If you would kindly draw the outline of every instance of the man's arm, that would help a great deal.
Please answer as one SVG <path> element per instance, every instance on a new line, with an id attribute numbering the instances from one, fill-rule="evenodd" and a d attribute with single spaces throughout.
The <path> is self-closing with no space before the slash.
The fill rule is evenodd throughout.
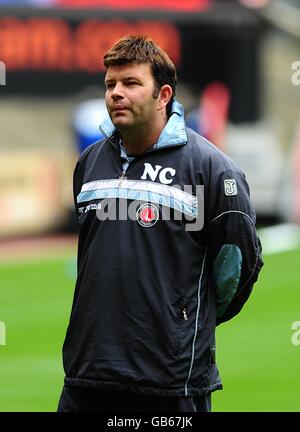
<path id="1" fill-rule="evenodd" d="M 256 218 L 255 213 L 250 201 L 249 188 L 243 173 L 239 171 L 227 171 L 218 176 L 208 198 L 211 203 L 210 215 L 212 215 L 208 228 L 208 252 L 212 267 L 217 306 L 217 325 L 229 320 L 238 314 L 247 300 L 258 277 L 259 272 L 263 265 L 261 256 L 262 248 L 255 228 Z"/>

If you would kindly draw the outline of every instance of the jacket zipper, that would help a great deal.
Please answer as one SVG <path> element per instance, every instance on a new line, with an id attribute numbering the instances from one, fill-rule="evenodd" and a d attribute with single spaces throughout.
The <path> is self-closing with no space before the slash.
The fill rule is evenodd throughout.
<path id="1" fill-rule="evenodd" d="M 182 312 L 183 316 L 183 318 L 186 322 L 188 320 L 187 309 L 187 300 L 185 300 L 185 302 L 183 306 Z"/>
<path id="2" fill-rule="evenodd" d="M 120 182 L 119 180 L 119 185 L 117 186 L 121 187 L 123 181 L 126 177 L 126 172 L 127 171 L 123 170 L 119 178 Z"/>
<path id="3" fill-rule="evenodd" d="M 126 167 L 126 169 L 123 168 L 121 172 L 121 175 L 119 177 L 119 186 L 118 184 L 119 188 L 122 184 L 123 180 L 127 178 L 127 175 L 133 171 L 136 167 L 136 164 L 134 164 L 134 166 L 128 171 L 129 166 L 130 168 L 130 162 Z"/>

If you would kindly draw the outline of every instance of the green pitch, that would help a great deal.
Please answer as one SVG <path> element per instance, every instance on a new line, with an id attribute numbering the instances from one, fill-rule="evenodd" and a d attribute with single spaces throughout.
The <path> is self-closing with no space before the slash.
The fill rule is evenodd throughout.
<path id="1" fill-rule="evenodd" d="M 217 360 L 225 390 L 213 393 L 213 411 L 300 411 L 300 345 L 292 345 L 292 323 L 300 320 L 300 249 L 289 252 L 265 257 L 265 267 L 250 299 L 239 316 L 219 327 L 217 331 Z M 5 324 L 6 345 L 0 345 L 0 411 L 55 411 L 63 382 L 63 375 L 61 349 L 69 317 L 75 280 L 75 258 L 71 256 L 63 258 L 36 261 L 20 264 L 1 264 L 0 269 L 0 322 Z"/>

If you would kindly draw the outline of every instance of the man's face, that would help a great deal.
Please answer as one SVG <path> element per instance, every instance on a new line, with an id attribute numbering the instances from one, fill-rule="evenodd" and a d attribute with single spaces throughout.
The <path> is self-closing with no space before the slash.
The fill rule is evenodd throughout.
<path id="1" fill-rule="evenodd" d="M 108 67 L 105 79 L 106 89 L 106 103 L 108 112 L 114 125 L 120 132 L 137 127 L 151 125 L 159 114 L 158 106 L 158 100 L 153 97 L 155 86 L 153 75 L 149 64 L 143 64 L 131 63 L 129 64 L 112 66 Z"/>

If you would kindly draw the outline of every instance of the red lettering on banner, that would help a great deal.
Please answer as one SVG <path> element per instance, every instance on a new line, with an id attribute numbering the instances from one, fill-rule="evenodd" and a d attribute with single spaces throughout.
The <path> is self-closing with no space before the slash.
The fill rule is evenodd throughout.
<path id="1" fill-rule="evenodd" d="M 29 48 L 27 38 L 28 32 L 27 28 L 26 23 L 14 18 L 5 18 L 0 21 L 0 56 L 1 60 L 5 63 L 7 70 L 12 70 L 25 69 L 29 66 L 28 62 L 30 57 Z"/>
<path id="2" fill-rule="evenodd" d="M 52 20 L 48 19 L 44 20 L 36 19 L 28 20 L 28 30 L 30 29 L 28 36 L 29 42 L 31 61 L 31 65 L 32 69 L 49 70 L 67 70 L 71 69 L 71 34 L 68 26 L 63 20 Z"/>

